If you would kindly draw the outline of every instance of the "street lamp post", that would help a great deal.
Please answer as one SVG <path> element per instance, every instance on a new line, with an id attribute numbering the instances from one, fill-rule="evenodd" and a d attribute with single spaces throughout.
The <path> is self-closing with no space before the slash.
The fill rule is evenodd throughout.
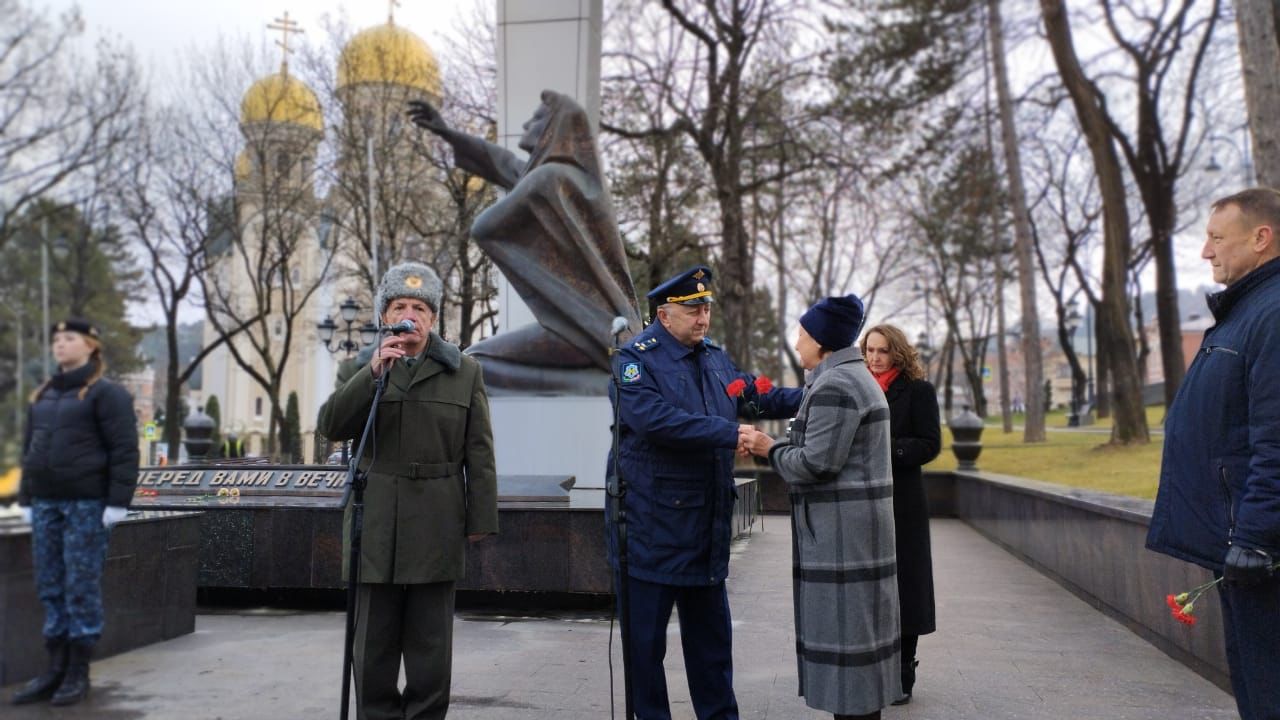
<path id="1" fill-rule="evenodd" d="M 336 345 L 332 344 L 336 332 L 339 328 L 331 316 L 326 316 L 316 327 L 322 345 L 332 354 L 343 350 L 349 358 L 363 346 L 373 345 L 377 338 L 377 328 L 369 321 L 356 328 L 356 318 L 362 307 L 349 296 L 339 307 L 340 317 L 345 325 L 345 339 L 339 340 Z M 357 331 L 361 342 L 356 342 L 352 337 Z"/>
<path id="2" fill-rule="evenodd" d="M 1096 402 L 1095 395 L 1093 368 L 1094 359 L 1093 342 L 1094 338 L 1093 303 L 1086 299 L 1086 318 L 1087 362 L 1087 390 L 1086 401 L 1091 407 Z"/>
<path id="3" fill-rule="evenodd" d="M 1208 141 L 1226 144 L 1232 148 L 1241 156 L 1241 178 L 1243 187 L 1247 188 L 1255 185 L 1256 181 L 1250 151 L 1250 144 L 1248 122 L 1241 123 L 1241 145 L 1237 146 L 1229 137 L 1216 135 L 1210 136 Z M 1204 169 L 1210 173 L 1222 172 L 1223 168 L 1218 162 L 1215 154 L 1211 151 L 1210 159 Z"/>
<path id="4" fill-rule="evenodd" d="M 929 289 L 916 280 L 913 284 L 912 288 L 913 292 L 919 295 L 923 301 L 925 314 L 925 332 L 921 334 L 926 337 L 930 326 Z"/>
<path id="5" fill-rule="evenodd" d="M 320 341 L 325 349 L 332 354 L 343 350 L 349 359 L 363 346 L 369 346 L 376 342 L 378 335 L 378 329 L 372 322 L 366 321 L 357 330 L 356 323 L 361 306 L 349 295 L 339 306 L 339 315 L 345 325 L 345 337 L 335 345 L 332 342 L 338 327 L 331 316 L 327 315 L 316 327 Z M 341 459 L 344 465 L 349 461 L 350 441 L 343 441 L 341 445 Z M 354 332 L 358 332 L 360 340 L 358 344 L 352 337 Z"/>
<path id="6" fill-rule="evenodd" d="M 1079 409 L 1079 389 L 1075 370 L 1073 365 L 1069 370 L 1070 374 L 1070 413 L 1068 417 L 1068 427 L 1076 427 L 1080 426 Z M 1074 299 L 1068 305 L 1070 310 L 1065 320 L 1066 324 L 1065 328 L 1066 334 L 1074 352 L 1074 336 L 1079 327 L 1081 318 Z"/>
<path id="7" fill-rule="evenodd" d="M 50 374 L 50 324 L 49 317 L 48 248 L 49 244 L 48 231 L 48 222 L 47 217 L 41 220 L 41 296 L 42 318 L 42 381 L 47 381 Z"/>
<path id="8" fill-rule="evenodd" d="M 930 364 L 935 354 L 935 350 L 930 344 L 927 333 L 922 331 L 918 336 L 916 347 L 925 370 L 926 379 L 928 379 L 930 374 Z"/>
<path id="9" fill-rule="evenodd" d="M 925 328 L 919 335 L 917 341 L 917 349 L 925 366 L 927 380 L 929 374 L 930 362 L 936 353 L 929 340 L 930 319 L 929 296 L 929 290 L 917 280 L 912 285 L 913 292 L 919 295 L 923 301 L 925 313 Z"/>

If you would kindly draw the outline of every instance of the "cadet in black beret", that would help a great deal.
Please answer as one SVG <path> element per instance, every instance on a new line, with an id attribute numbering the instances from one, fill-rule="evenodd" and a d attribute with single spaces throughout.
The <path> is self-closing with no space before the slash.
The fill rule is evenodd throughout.
<path id="1" fill-rule="evenodd" d="M 89 693 L 89 659 L 105 625 L 101 585 L 110 529 L 127 515 L 137 480 L 139 459 L 137 425 L 132 398 L 124 388 L 104 377 L 106 369 L 99 329 L 83 318 L 70 318 L 51 326 L 51 351 L 59 370 L 32 393 L 23 445 L 22 473 L 17 501 L 31 524 L 35 582 L 46 615 L 42 630 L 49 657 L 48 670 L 22 687 L 11 699 L 15 705 L 49 700 L 56 706 L 81 702 Z"/>

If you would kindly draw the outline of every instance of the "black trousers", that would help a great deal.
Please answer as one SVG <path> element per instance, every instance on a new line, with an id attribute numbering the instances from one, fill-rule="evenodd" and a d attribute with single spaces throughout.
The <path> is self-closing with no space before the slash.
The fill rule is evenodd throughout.
<path id="1" fill-rule="evenodd" d="M 441 720 L 447 715 L 450 693 L 455 582 L 425 584 L 360 584 L 358 588 L 354 656 L 357 715 L 361 720 Z M 402 657 L 404 662 L 406 685 L 402 693 L 398 685 Z"/>
<path id="2" fill-rule="evenodd" d="M 1242 720 L 1280 720 L 1280 644 L 1280 577 L 1274 577 L 1266 582 L 1248 588 L 1219 584 L 1223 618 L 1226 652 L 1232 687 Z"/>

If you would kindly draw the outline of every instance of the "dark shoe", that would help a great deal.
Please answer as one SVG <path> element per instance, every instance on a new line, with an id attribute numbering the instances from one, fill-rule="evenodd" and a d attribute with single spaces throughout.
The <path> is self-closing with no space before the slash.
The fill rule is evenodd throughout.
<path id="1" fill-rule="evenodd" d="M 901 674 L 902 691 L 903 695 L 891 704 L 895 705 L 904 705 L 910 702 L 917 674 L 916 669 L 919 664 L 919 660 L 913 658 L 908 661 L 904 661 Z"/>
<path id="2" fill-rule="evenodd" d="M 48 700 L 52 697 L 63 681 L 66 672 L 68 661 L 68 644 L 64 638 L 46 639 L 46 647 L 50 659 L 48 668 L 46 672 L 30 681 L 14 694 L 11 700 L 12 704 L 19 705 Z"/>
<path id="3" fill-rule="evenodd" d="M 51 704 L 55 706 L 64 706 L 78 703 L 87 697 L 90 689 L 89 674 L 89 661 L 92 651 L 93 645 L 88 643 L 73 643 L 69 643 L 67 671 L 64 678 L 51 700 Z"/>

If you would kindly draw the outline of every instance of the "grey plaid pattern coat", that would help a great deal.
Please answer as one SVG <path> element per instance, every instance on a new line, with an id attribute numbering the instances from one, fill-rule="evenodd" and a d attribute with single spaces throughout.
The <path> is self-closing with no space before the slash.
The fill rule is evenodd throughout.
<path id="1" fill-rule="evenodd" d="M 866 367 L 857 346 L 831 353 L 810 373 L 802 403 L 787 440 L 776 443 L 770 451 L 770 463 L 789 485 L 792 509 L 794 606 L 800 694 L 812 708 L 839 714 L 868 714 L 883 708 L 902 694 L 899 667 L 900 644 L 888 406 L 884 395 Z"/>

